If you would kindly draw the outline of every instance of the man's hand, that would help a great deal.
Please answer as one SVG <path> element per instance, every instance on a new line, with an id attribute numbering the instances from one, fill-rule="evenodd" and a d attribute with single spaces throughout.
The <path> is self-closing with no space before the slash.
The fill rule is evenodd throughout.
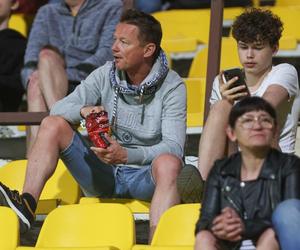
<path id="1" fill-rule="evenodd" d="M 213 221 L 212 232 L 216 237 L 220 239 L 234 242 L 242 239 L 242 234 L 244 231 L 244 225 L 241 219 L 234 209 L 230 208 L 231 207 L 227 207 L 223 209 L 221 214 L 216 217 Z"/>
<path id="2" fill-rule="evenodd" d="M 91 149 L 97 156 L 100 160 L 108 164 L 123 164 L 127 162 L 127 153 L 126 149 L 121 146 L 117 141 L 113 139 L 107 134 L 105 134 L 105 137 L 110 144 L 106 149 L 95 147 L 91 147 Z"/>
<path id="3" fill-rule="evenodd" d="M 91 113 L 98 113 L 102 111 L 104 111 L 104 110 L 103 106 L 87 106 L 82 108 L 81 107 L 80 113 L 83 118 L 85 118 Z"/>
<path id="4" fill-rule="evenodd" d="M 247 91 L 246 86 L 243 85 L 232 88 L 231 87 L 238 79 L 238 77 L 235 77 L 224 83 L 223 76 L 223 71 L 221 71 L 218 76 L 218 78 L 220 85 L 219 84 L 220 91 L 222 98 L 226 100 L 232 104 L 237 100 L 241 98 L 249 95 Z"/>

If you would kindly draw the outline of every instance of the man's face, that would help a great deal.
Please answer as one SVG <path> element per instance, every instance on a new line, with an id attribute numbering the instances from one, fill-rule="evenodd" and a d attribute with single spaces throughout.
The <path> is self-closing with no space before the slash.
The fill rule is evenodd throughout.
<path id="1" fill-rule="evenodd" d="M 229 134 L 230 140 L 236 140 L 241 148 L 254 148 L 271 147 L 273 141 L 275 137 L 276 126 L 275 125 L 274 120 L 267 112 L 263 111 L 250 111 L 252 112 L 247 112 L 238 118 L 235 124 L 235 128 L 231 129 L 231 137 Z"/>
<path id="2" fill-rule="evenodd" d="M 116 28 L 114 35 L 114 42 L 112 46 L 112 50 L 115 61 L 116 68 L 120 70 L 131 71 L 137 70 L 144 61 L 144 45 L 142 45 L 138 37 L 139 33 L 139 29 L 137 26 L 125 23 L 119 23 Z"/>
<path id="3" fill-rule="evenodd" d="M 272 64 L 272 58 L 273 54 L 277 51 L 277 47 L 273 47 L 273 48 L 266 42 L 259 41 L 251 43 L 247 43 L 240 41 L 238 43 L 238 52 L 241 64 L 242 64 L 244 69 L 246 73 L 257 75 L 263 74 L 266 70 L 270 68 Z"/>
<path id="4" fill-rule="evenodd" d="M 0 21 L 4 20 L 8 18 L 9 18 L 10 14 L 12 10 L 13 9 L 11 9 L 14 3 L 14 1 L 12 0 L 0 0 Z"/>

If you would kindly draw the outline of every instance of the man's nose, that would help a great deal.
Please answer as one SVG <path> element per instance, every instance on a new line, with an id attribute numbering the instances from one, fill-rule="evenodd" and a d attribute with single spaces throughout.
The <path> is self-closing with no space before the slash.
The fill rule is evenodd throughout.
<path id="1" fill-rule="evenodd" d="M 117 51 L 118 49 L 118 42 L 116 41 L 114 41 L 111 48 L 113 52 L 114 51 Z"/>

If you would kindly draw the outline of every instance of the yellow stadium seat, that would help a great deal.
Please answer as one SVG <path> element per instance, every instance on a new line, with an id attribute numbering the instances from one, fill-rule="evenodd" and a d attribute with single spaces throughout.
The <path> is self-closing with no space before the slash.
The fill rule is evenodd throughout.
<path id="1" fill-rule="evenodd" d="M 222 40 L 221 48 L 221 52 L 220 69 L 222 70 L 235 67 L 241 67 L 238 54 L 236 41 L 231 37 L 223 37 Z M 193 78 L 206 77 L 207 68 L 208 56 L 208 49 L 209 48 L 205 47 L 196 54 L 192 62 L 189 72 L 188 76 L 189 78 Z"/>
<path id="2" fill-rule="evenodd" d="M 149 213 L 150 205 L 150 203 L 148 202 L 143 201 L 134 199 L 125 199 L 115 198 L 107 199 L 95 197 L 82 197 L 80 200 L 80 204 L 102 203 L 118 203 L 123 204 L 129 207 L 133 214 L 134 213 Z"/>
<path id="3" fill-rule="evenodd" d="M 183 81 L 185 81 L 187 89 L 187 125 L 188 129 L 190 128 L 197 127 L 201 127 L 202 129 L 204 119 L 204 115 L 205 95 L 206 79 L 204 78 L 187 78 Z"/>
<path id="4" fill-rule="evenodd" d="M 34 17 L 32 16 L 16 13 L 18 14 L 13 14 L 10 19 L 8 24 L 9 28 L 13 29 L 19 32 L 24 36 L 27 37 L 29 31 L 28 22 L 26 21 L 29 21 L 29 23 L 32 23 Z"/>
<path id="5" fill-rule="evenodd" d="M 295 37 L 287 36 L 289 37 L 282 37 L 279 42 L 279 49 L 282 50 L 295 50 L 297 47 L 297 41 Z"/>
<path id="6" fill-rule="evenodd" d="M 174 245 L 170 246 L 159 246 L 143 245 L 138 245 L 134 246 L 132 250 L 145 250 L 143 249 L 148 250 L 192 250 L 195 248 L 192 246 L 172 246 Z"/>
<path id="7" fill-rule="evenodd" d="M 17 127 L 18 131 L 23 132 L 27 131 L 26 130 L 26 126 L 24 125 L 18 125 Z"/>
<path id="8" fill-rule="evenodd" d="M 295 37 L 299 43 L 300 39 L 300 31 L 298 23 L 299 22 L 300 12 L 300 8 L 294 7 L 279 6 L 275 6 L 274 7 L 270 7 L 266 8 L 269 9 L 275 14 L 279 16 L 284 25 L 284 29 L 282 33 L 283 38 L 284 37 Z"/>
<path id="9" fill-rule="evenodd" d="M 205 47 L 196 53 L 195 57 L 193 58 L 192 63 L 189 70 L 188 77 L 189 78 L 205 78 L 206 76 L 207 67 L 208 57 L 208 47 Z"/>
<path id="10" fill-rule="evenodd" d="M 61 160 L 59 160 L 56 170 L 54 174 L 47 182 L 44 188 L 37 206 L 36 214 L 47 214 L 59 205 L 72 204 L 77 203 L 79 199 L 80 195 L 80 189 L 78 184 L 71 175 L 66 168 Z M 12 161 L 0 168 L 0 181 L 12 189 L 17 190 L 21 193 L 24 184 L 27 162 L 27 160 L 15 160 L 17 161 Z"/>
<path id="11" fill-rule="evenodd" d="M 67 248 L 71 248 L 114 247 L 109 249 L 115 249 L 130 250 L 135 243 L 135 227 L 133 215 L 127 206 L 120 204 L 77 204 L 73 205 L 61 206 L 49 213 L 44 222 L 37 240 L 36 247 L 39 248 L 57 248 L 62 247 Z"/>
<path id="12" fill-rule="evenodd" d="M 240 7 L 228 7 L 223 9 L 223 20 L 233 21 L 237 16 L 244 12 L 244 8 Z"/>
<path id="13" fill-rule="evenodd" d="M 187 52 L 196 51 L 197 49 L 197 39 L 192 37 L 190 38 L 184 38 L 172 39 L 168 39 L 162 40 L 162 44 L 161 46 L 164 50 L 165 51 L 169 53 L 174 53 Z"/>
<path id="14" fill-rule="evenodd" d="M 3 250 L 15 250 L 18 245 L 19 245 L 19 222 L 17 216 L 13 210 L 9 208 L 0 206 L 0 222 L 1 220 L 0 227 L 0 249 Z"/>
<path id="15" fill-rule="evenodd" d="M 300 6 L 300 4 L 299 0 L 276 0 L 275 3 L 276 6 L 290 6 L 288 7 L 292 6 L 292 7 L 296 6 Z"/>
<path id="16" fill-rule="evenodd" d="M 16 250 L 118 250 L 118 248 L 112 246 L 94 247 L 26 247 L 19 246 L 21 247 L 17 247 Z"/>
<path id="17" fill-rule="evenodd" d="M 164 11 L 153 13 L 153 16 L 160 21 L 162 28 L 163 32 L 162 47 L 171 52 L 178 52 L 195 51 L 197 43 L 202 43 L 207 44 L 209 37 L 210 10 L 208 9 L 184 10 L 176 10 Z"/>
<path id="18" fill-rule="evenodd" d="M 193 248 L 195 240 L 194 232 L 196 223 L 199 217 L 200 211 L 200 204 L 193 203 L 195 204 L 182 204 L 174 206 L 168 209 L 161 217 L 157 227 L 150 245 L 134 245 L 133 250 L 154 249 L 158 250 L 177 249 L 188 250 Z"/>

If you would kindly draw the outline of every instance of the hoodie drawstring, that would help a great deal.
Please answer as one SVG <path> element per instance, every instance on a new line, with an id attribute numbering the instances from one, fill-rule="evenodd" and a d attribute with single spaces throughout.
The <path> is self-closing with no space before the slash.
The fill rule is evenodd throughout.
<path id="1" fill-rule="evenodd" d="M 117 109 L 119 94 L 119 89 L 120 88 L 116 87 L 114 93 L 113 108 L 112 114 L 112 118 L 111 127 L 115 128 L 117 116 Z"/>

